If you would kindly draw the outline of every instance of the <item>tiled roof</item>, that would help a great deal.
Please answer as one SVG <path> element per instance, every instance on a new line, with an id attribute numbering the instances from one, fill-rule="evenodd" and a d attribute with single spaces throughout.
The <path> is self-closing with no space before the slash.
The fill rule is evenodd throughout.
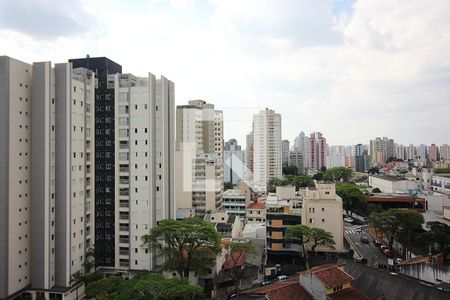
<path id="1" fill-rule="evenodd" d="M 226 270 L 231 269 L 235 267 L 242 266 L 245 262 L 246 255 L 245 254 L 241 254 L 241 252 L 235 251 L 228 255 L 226 260 L 222 268 Z"/>
<path id="2" fill-rule="evenodd" d="M 249 204 L 247 208 L 250 209 L 265 209 L 265 203 L 263 202 L 257 202 Z"/>
<path id="3" fill-rule="evenodd" d="M 349 287 L 349 288 L 344 289 L 329 295 L 328 294 L 328 299 L 331 300 L 346 300 L 350 299 L 355 300 L 370 300 L 370 298 L 362 292 L 359 290 L 353 287 Z"/>
<path id="4" fill-rule="evenodd" d="M 313 299 L 303 288 L 299 283 L 298 275 L 284 281 L 278 282 L 262 287 L 243 292 L 243 294 L 248 295 L 265 295 L 267 299 L 274 300 L 311 300 Z"/>
<path id="5" fill-rule="evenodd" d="M 302 275 L 306 275 L 312 273 L 314 277 L 315 277 L 324 284 L 327 288 L 331 288 L 336 287 L 353 280 L 354 278 L 341 269 L 335 264 L 329 264 L 325 265 L 314 267 L 309 270 L 301 272 Z"/>

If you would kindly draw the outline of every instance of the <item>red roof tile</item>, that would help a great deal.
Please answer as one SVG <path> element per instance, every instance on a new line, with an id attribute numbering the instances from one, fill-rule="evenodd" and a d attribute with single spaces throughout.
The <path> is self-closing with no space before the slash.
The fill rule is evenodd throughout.
<path id="1" fill-rule="evenodd" d="M 262 287 L 243 292 L 243 294 L 251 296 L 254 295 L 264 295 L 271 300 L 311 300 L 313 299 L 304 289 L 299 283 L 298 275 L 284 281 L 278 282 Z"/>
<path id="2" fill-rule="evenodd" d="M 361 291 L 355 288 L 351 287 L 344 289 L 329 295 L 328 294 L 328 299 L 333 300 L 346 300 L 350 299 L 355 300 L 370 300 L 370 298 Z"/>
<path id="3" fill-rule="evenodd" d="M 255 202 L 257 203 L 253 203 L 249 204 L 247 208 L 250 209 L 265 209 L 265 203 L 263 202 Z"/>
<path id="4" fill-rule="evenodd" d="M 343 284 L 353 280 L 354 278 L 334 264 L 328 264 L 326 265 L 321 265 L 302 272 L 299 274 L 306 275 L 312 273 L 314 277 L 316 277 L 320 281 L 328 288 L 332 288 Z"/>
<path id="5" fill-rule="evenodd" d="M 231 269 L 236 267 L 241 266 L 245 263 L 245 254 L 243 254 L 239 251 L 240 252 L 236 251 L 228 255 L 226 260 L 222 267 L 222 268 L 226 270 Z"/>

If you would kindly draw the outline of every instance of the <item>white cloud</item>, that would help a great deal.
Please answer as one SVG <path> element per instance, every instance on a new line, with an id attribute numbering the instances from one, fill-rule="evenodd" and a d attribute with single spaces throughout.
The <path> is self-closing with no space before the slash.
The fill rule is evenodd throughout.
<path id="1" fill-rule="evenodd" d="M 181 105 L 194 98 L 202 98 L 224 109 L 225 125 L 225 136 L 244 143 L 246 133 L 250 131 L 252 115 L 264 107 L 272 107 L 283 114 L 283 137 L 291 139 L 300 132 L 322 131 L 331 144 L 367 143 L 374 136 L 390 136 L 403 143 L 450 142 L 446 128 L 450 127 L 450 31 L 450 2 L 443 0 L 435 0 L 432 5 L 420 0 L 414 1 L 360 0 L 337 17 L 332 14 L 331 1 L 211 0 L 209 6 L 202 2 L 182 1 L 176 4 L 189 9 L 165 7 L 162 1 L 152 4 L 147 0 L 134 6 L 128 3 L 97 0 L 79 8 L 96 17 L 97 28 L 72 37 L 58 38 L 51 41 L 38 41 L 31 32 L 17 33 L 17 29 L 0 29 L 0 52 L 27 61 L 49 60 L 60 61 L 87 54 L 107 56 L 123 65 L 124 71 L 144 75 L 149 71 L 167 76 L 175 82 L 177 103 Z"/>

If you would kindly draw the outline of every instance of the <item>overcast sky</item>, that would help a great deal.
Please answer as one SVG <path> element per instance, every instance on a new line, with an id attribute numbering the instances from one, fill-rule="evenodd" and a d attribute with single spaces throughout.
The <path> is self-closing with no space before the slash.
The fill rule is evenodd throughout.
<path id="1" fill-rule="evenodd" d="M 239 143 L 245 144 L 245 134 L 251 131 L 252 115 L 267 106 L 282 114 L 283 138 L 291 140 L 302 130 L 306 132 L 322 131 L 329 144 L 343 144 L 368 143 L 369 139 L 378 136 L 388 136 L 400 143 L 450 143 L 450 0 L 390 0 L 115 0 L 0 0 L 0 55 L 6 55 L 28 62 L 47 60 L 64 63 L 69 58 L 91 56 L 106 56 L 123 66 L 124 71 L 143 77 L 148 72 L 164 76 L 175 82 L 177 104 L 184 104 L 190 99 L 205 99 L 224 111 L 226 139 L 237 138 Z"/>

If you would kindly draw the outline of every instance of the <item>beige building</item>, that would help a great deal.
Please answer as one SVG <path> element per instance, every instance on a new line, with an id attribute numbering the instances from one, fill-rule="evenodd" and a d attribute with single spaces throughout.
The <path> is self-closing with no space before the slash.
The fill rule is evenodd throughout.
<path id="1" fill-rule="evenodd" d="M 316 183 L 316 188 L 307 188 L 303 201 L 302 216 L 302 224 L 311 227 L 321 228 L 333 234 L 335 245 L 335 249 L 317 247 L 317 251 L 335 251 L 340 252 L 345 251 L 343 239 L 344 239 L 344 232 L 343 211 L 342 200 L 336 193 L 335 184 Z"/>
<path id="2" fill-rule="evenodd" d="M 374 188 L 378 188 L 384 193 L 408 193 L 409 190 L 414 190 L 418 188 L 419 184 L 414 180 L 409 180 L 402 177 L 380 174 L 378 175 L 373 175 L 369 176 L 369 185 Z"/>
<path id="3" fill-rule="evenodd" d="M 175 187 L 176 208 L 195 208 L 197 213 L 204 213 L 217 210 L 222 207 L 222 200 L 224 180 L 223 143 L 223 115 L 222 111 L 215 110 L 213 104 L 209 104 L 202 100 L 191 100 L 188 105 L 178 106 L 176 116 L 176 145 L 175 164 L 176 168 Z"/>

